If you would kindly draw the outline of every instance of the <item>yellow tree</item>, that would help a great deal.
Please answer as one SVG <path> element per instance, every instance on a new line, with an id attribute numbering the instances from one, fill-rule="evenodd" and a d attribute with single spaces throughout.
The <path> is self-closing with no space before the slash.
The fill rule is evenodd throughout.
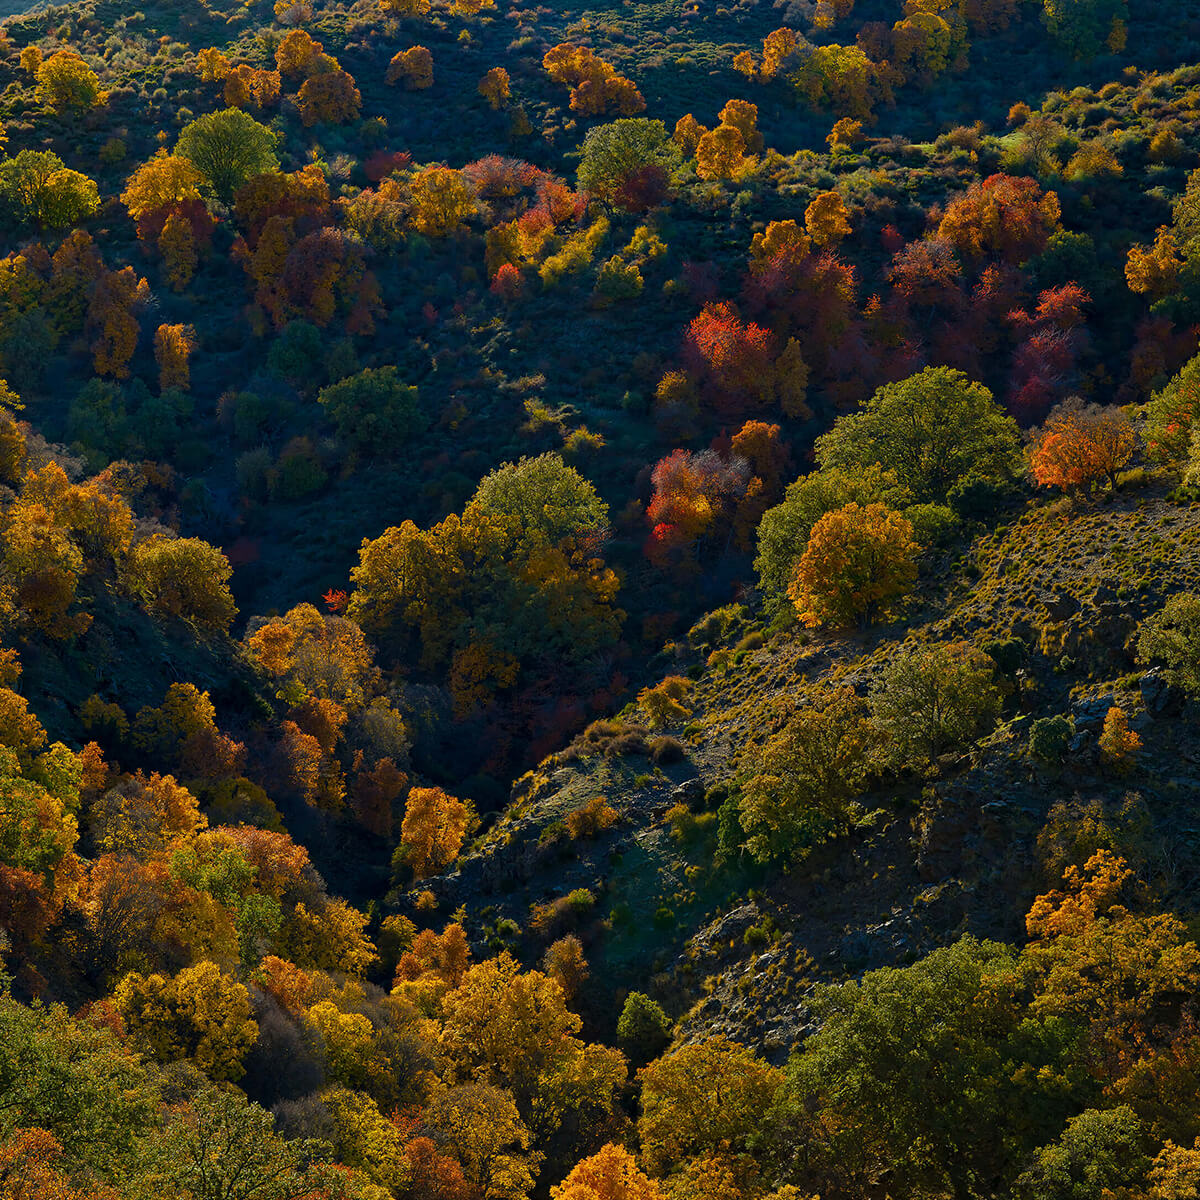
<path id="1" fill-rule="evenodd" d="M 406 863 L 418 879 L 438 873 L 455 861 L 465 838 L 477 822 L 471 804 L 449 795 L 442 788 L 413 788 L 409 793 L 401 828 L 401 845 Z"/>
<path id="2" fill-rule="evenodd" d="M 850 232 L 848 212 L 840 195 L 834 191 L 827 191 L 819 194 L 808 206 L 805 213 L 805 223 L 808 234 L 816 245 L 823 247 L 834 247 Z"/>
<path id="3" fill-rule="evenodd" d="M 417 231 L 431 237 L 446 237 L 458 231 L 463 221 L 474 211 L 476 202 L 475 192 L 461 172 L 449 168 L 437 166 L 425 169 L 412 180 L 412 222 Z"/>
<path id="4" fill-rule="evenodd" d="M 148 215 L 177 208 L 189 202 L 201 200 L 200 188 L 204 177 L 190 160 L 162 151 L 134 171 L 127 181 L 121 199 L 133 220 L 140 222 Z"/>
<path id="5" fill-rule="evenodd" d="M 38 98 L 61 113 L 71 110 L 82 112 L 105 103 L 108 96 L 102 91 L 97 75 L 78 53 L 70 49 L 63 49 L 41 63 L 36 72 Z"/>
<path id="6" fill-rule="evenodd" d="M 251 1017 L 249 994 L 245 986 L 223 974 L 214 962 L 202 961 L 170 978 L 155 973 L 147 977 L 131 972 L 117 987 L 113 999 L 132 1037 L 161 1062 L 191 1059 L 209 1078 L 234 1080 L 243 1075 L 242 1059 L 257 1039 L 258 1025 Z"/>
<path id="7" fill-rule="evenodd" d="M 620 1145 L 609 1143 L 592 1156 L 578 1163 L 560 1185 L 551 1189 L 552 1200 L 665 1200 L 664 1194 L 656 1183 L 639 1170 L 633 1157 Z"/>
<path id="8" fill-rule="evenodd" d="M 742 133 L 732 126 L 722 125 L 700 137 L 696 147 L 697 173 L 701 179 L 734 179 L 745 165 L 745 143 Z"/>
<path id="9" fill-rule="evenodd" d="M 814 526 L 804 553 L 796 564 L 787 592 L 801 620 L 808 625 L 851 625 L 857 622 L 870 622 L 910 589 L 917 577 L 916 558 L 918 551 L 911 522 L 880 502 L 863 507 L 853 502 L 823 515 Z"/>
<path id="10" fill-rule="evenodd" d="M 186 390 L 190 387 L 190 372 L 189 359 L 195 347 L 195 332 L 193 327 L 181 324 L 169 325 L 159 325 L 155 335 L 155 355 L 160 374 L 160 389 L 164 391 L 171 388 Z"/>
<path id="11" fill-rule="evenodd" d="M 390 62 L 385 78 L 387 84 L 392 85 L 403 80 L 409 90 L 424 90 L 432 87 L 434 80 L 434 66 L 432 54 L 426 47 L 417 45 L 397 53 Z"/>
<path id="12" fill-rule="evenodd" d="M 480 82 L 478 88 L 479 94 L 489 100 L 493 109 L 500 109 L 510 96 L 510 75 L 503 67 L 494 67 L 487 72 Z"/>

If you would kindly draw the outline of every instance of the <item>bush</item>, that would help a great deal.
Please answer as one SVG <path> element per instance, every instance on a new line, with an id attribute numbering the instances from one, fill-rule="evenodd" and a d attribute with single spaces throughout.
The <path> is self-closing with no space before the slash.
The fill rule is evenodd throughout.
<path id="1" fill-rule="evenodd" d="M 686 756 L 686 749 L 678 739 L 668 736 L 661 736 L 650 741 L 648 747 L 651 760 L 657 765 L 669 765 L 683 761 Z"/>
<path id="2" fill-rule="evenodd" d="M 364 453 L 402 449 L 413 435 L 423 431 L 427 424 L 424 414 L 418 408 L 418 388 L 401 383 L 394 365 L 367 369 L 320 390 L 318 399 L 344 439 Z"/>
<path id="3" fill-rule="evenodd" d="M 1171 597 L 1162 610 L 1145 621 L 1138 632 L 1138 660 L 1144 664 L 1161 663 L 1167 667 L 1170 678 L 1191 695 L 1200 695 L 1200 594 L 1182 593 Z"/>
<path id="4" fill-rule="evenodd" d="M 617 1027 L 618 1045 L 626 1054 L 633 1066 L 643 1066 L 659 1056 L 670 1045 L 673 1023 L 659 1004 L 641 992 L 632 992 L 626 999 Z"/>
<path id="5" fill-rule="evenodd" d="M 1057 715 L 1053 717 L 1037 719 L 1032 724 L 1029 739 L 1029 752 L 1032 757 L 1047 763 L 1060 763 L 1066 753 L 1074 733 L 1073 721 L 1062 715 Z"/>
<path id="6" fill-rule="evenodd" d="M 611 807 L 604 796 L 597 796 L 569 814 L 565 820 L 567 830 L 572 839 L 595 837 L 607 830 L 619 820 L 618 811 Z"/>

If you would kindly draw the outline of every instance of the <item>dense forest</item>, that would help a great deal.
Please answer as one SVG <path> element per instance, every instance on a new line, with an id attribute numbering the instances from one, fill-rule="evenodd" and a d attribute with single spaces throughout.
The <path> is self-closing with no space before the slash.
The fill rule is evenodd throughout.
<path id="1" fill-rule="evenodd" d="M 1200 1195 L 1200 419 L 1200 3 L 1185 0 L 249 0 L 0 0 L 0 1200 L 1193 1200 Z"/>

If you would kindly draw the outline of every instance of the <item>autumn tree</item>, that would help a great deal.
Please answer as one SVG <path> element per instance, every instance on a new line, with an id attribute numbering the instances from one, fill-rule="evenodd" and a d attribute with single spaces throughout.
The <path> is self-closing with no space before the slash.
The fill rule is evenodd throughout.
<path id="1" fill-rule="evenodd" d="M 36 73 L 38 98 L 61 114 L 69 111 L 82 112 L 106 103 L 107 95 L 102 91 L 98 76 L 76 51 L 64 48 L 43 61 L 37 68 Z"/>
<path id="2" fill-rule="evenodd" d="M 340 68 L 311 75 L 301 86 L 298 97 L 301 118 L 305 126 L 312 126 L 316 124 L 344 124 L 358 119 L 361 107 L 361 94 L 350 74 Z"/>
<path id="3" fill-rule="evenodd" d="M 1125 275 L 1130 290 L 1136 294 L 1149 296 L 1152 301 L 1160 300 L 1176 291 L 1184 261 L 1179 254 L 1179 246 L 1174 233 L 1169 226 L 1163 226 L 1158 229 L 1154 243 L 1150 245 L 1134 244 L 1129 248 L 1125 270 Z"/>
<path id="4" fill-rule="evenodd" d="M 240 64 L 229 72 L 224 81 L 224 102 L 227 108 L 246 108 L 252 106 L 261 110 L 277 102 L 280 96 L 281 81 L 280 72 L 251 67 L 247 64 Z"/>
<path id="5" fill-rule="evenodd" d="M 201 201 L 201 187 L 205 178 L 190 159 L 162 151 L 134 171 L 127 181 L 121 199 L 130 215 L 138 224 L 140 237 L 157 236 L 169 215 L 178 213 Z"/>
<path id="6" fill-rule="evenodd" d="M 709 180 L 737 178 L 746 166 L 745 142 L 741 131 L 729 125 L 720 125 L 700 136 L 696 145 L 696 170 L 699 178 Z"/>
<path id="7" fill-rule="evenodd" d="M 552 1200 L 666 1200 L 658 1185 L 639 1170 L 633 1157 L 621 1146 L 610 1142 L 590 1157 L 578 1163 L 560 1185 L 551 1189 Z"/>
<path id="8" fill-rule="evenodd" d="M 1000 485 L 1015 479 L 1021 459 L 1020 436 L 1015 422 L 996 404 L 989 389 L 948 367 L 928 368 L 904 380 L 881 387 L 860 413 L 839 417 L 831 431 L 816 441 L 816 459 L 824 469 L 860 470 L 872 466 L 895 473 L 896 481 L 920 502 L 943 502 L 974 481 Z"/>
<path id="9" fill-rule="evenodd" d="M 630 117 L 646 108 L 645 100 L 633 82 L 617 73 L 614 68 L 589 49 L 570 43 L 562 43 L 548 51 L 543 58 L 543 66 L 553 80 L 571 86 L 570 109 L 583 115 L 594 116 L 614 111 L 621 116 Z"/>
<path id="10" fill-rule="evenodd" d="M 820 247 L 834 247 L 846 236 L 850 233 L 849 215 L 840 194 L 832 190 L 818 194 L 805 210 L 805 224 L 806 230 L 813 243 Z"/>
<path id="11" fill-rule="evenodd" d="M 386 73 L 385 82 L 390 85 L 403 81 L 406 87 L 412 90 L 426 90 L 434 85 L 434 64 L 432 55 L 426 47 L 417 45 L 397 53 L 391 60 Z"/>
<path id="12" fill-rule="evenodd" d="M 763 148 L 763 138 L 757 127 L 758 111 L 756 104 L 740 99 L 730 99 L 718 114 L 720 125 L 735 128 L 742 135 L 745 151 L 750 154 L 758 154 Z"/>
<path id="13" fill-rule="evenodd" d="M 286 78 L 306 78 L 311 72 L 316 61 L 323 51 L 323 46 L 302 29 L 292 29 L 281 38 L 275 50 L 275 63 L 280 75 Z"/>
<path id="14" fill-rule="evenodd" d="M 689 1157 L 706 1153 L 734 1155 L 745 1150 L 759 1128 L 761 1115 L 772 1103 L 783 1079 L 782 1072 L 757 1058 L 752 1051 L 719 1036 L 680 1047 L 638 1072 L 642 1087 L 638 1131 L 645 1158 L 657 1175 L 666 1173 Z"/>
<path id="15" fill-rule="evenodd" d="M 1019 265 L 1044 250 L 1050 236 L 1060 229 L 1061 207 L 1055 192 L 1043 192 L 1036 180 L 997 174 L 973 184 L 965 195 L 948 206 L 938 228 L 938 236 L 948 242 L 966 259 L 975 262 L 992 255 L 1013 265 Z"/>
<path id="16" fill-rule="evenodd" d="M 907 592 L 916 579 L 916 546 L 911 522 L 882 504 L 874 503 L 861 507 L 855 501 L 822 516 L 813 527 L 806 548 L 794 567 L 787 592 L 801 620 L 807 625 L 869 623 L 888 609 L 892 602 Z"/>
<path id="17" fill-rule="evenodd" d="M 777 349 L 776 339 L 770 331 L 756 323 L 743 321 L 736 307 L 728 302 L 709 303 L 689 325 L 685 334 L 684 359 L 691 373 L 698 379 L 716 407 L 736 411 L 753 404 L 762 405 L 770 402 L 775 393 L 773 364 Z"/>
<path id="18" fill-rule="evenodd" d="M 201 173 L 218 198 L 227 203 L 231 201 L 238 188 L 253 176 L 276 170 L 279 164 L 275 149 L 276 139 L 270 131 L 240 109 L 229 108 L 200 117 L 190 123 L 182 130 L 176 146 L 176 154 L 192 162 Z"/>
<path id="19" fill-rule="evenodd" d="M 460 800 L 436 788 L 414 788 L 408 793 L 401 829 L 401 845 L 404 862 L 418 879 L 439 873 L 455 861 L 463 843 L 477 822 L 470 802 Z"/>
<path id="20" fill-rule="evenodd" d="M 422 17 L 428 15 L 431 7 L 430 0 L 379 0 L 381 9 L 386 14 L 399 17 Z"/>
<path id="21" fill-rule="evenodd" d="M 438 238 L 450 236 L 460 229 L 464 220 L 474 212 L 476 207 L 476 195 L 463 173 L 446 167 L 437 166 L 426 168 L 411 180 L 412 211 L 411 216 L 413 225 L 419 233 Z"/>
<path id="22" fill-rule="evenodd" d="M 163 1063 L 188 1058 L 213 1079 L 237 1079 L 245 1072 L 241 1061 L 258 1036 L 258 1025 L 252 1018 L 247 988 L 220 972 L 216 964 L 204 960 L 172 977 L 131 973 L 117 987 L 113 998 L 135 1040 Z"/>
<path id="23" fill-rule="evenodd" d="M 499 110 L 510 97 L 510 77 L 506 69 L 502 67 L 494 67 L 489 70 L 480 81 L 477 89 L 480 95 L 487 99 L 493 109 Z"/>
<path id="24" fill-rule="evenodd" d="M 195 331 L 191 326 L 179 325 L 159 325 L 155 335 L 155 357 L 160 371 L 160 390 L 176 388 L 186 391 L 190 385 L 190 372 L 189 359 L 195 347 Z"/>
<path id="25" fill-rule="evenodd" d="M 871 120 L 874 106 L 880 99 L 887 99 L 891 92 L 879 67 L 860 47 L 831 44 L 812 47 L 790 77 L 795 87 L 814 107 L 827 108 L 859 120 Z"/>
<path id="26" fill-rule="evenodd" d="M 1111 488 L 1117 489 L 1119 471 L 1128 464 L 1136 446 L 1136 434 L 1130 418 L 1116 407 L 1104 407 L 1075 400 L 1057 406 L 1050 414 L 1030 445 L 1030 465 L 1036 481 L 1040 486 L 1055 486 L 1061 488 L 1090 488 L 1101 480 L 1107 480 Z"/>

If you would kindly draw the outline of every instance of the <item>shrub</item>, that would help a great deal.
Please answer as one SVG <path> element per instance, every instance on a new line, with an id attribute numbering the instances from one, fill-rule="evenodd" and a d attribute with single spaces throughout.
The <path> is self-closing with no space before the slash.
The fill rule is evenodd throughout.
<path id="1" fill-rule="evenodd" d="M 1066 753 L 1074 733 L 1073 721 L 1062 715 L 1057 715 L 1053 717 L 1036 719 L 1031 726 L 1028 745 L 1030 756 L 1047 763 L 1059 763 Z"/>
<path id="2" fill-rule="evenodd" d="M 565 821 L 567 829 L 572 839 L 596 837 L 608 829 L 619 820 L 619 812 L 610 806 L 604 796 L 597 796 L 569 814 Z"/>

